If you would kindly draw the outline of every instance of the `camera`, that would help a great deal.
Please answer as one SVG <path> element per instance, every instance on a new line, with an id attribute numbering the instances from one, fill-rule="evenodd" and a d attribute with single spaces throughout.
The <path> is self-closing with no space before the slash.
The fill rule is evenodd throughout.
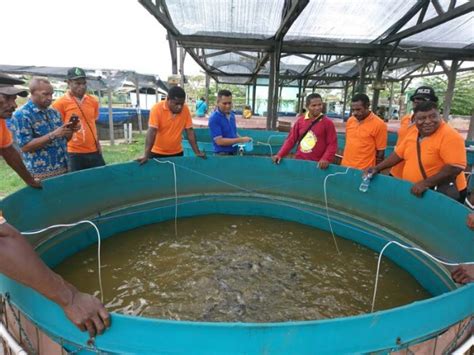
<path id="1" fill-rule="evenodd" d="M 75 114 L 74 114 L 70 117 L 69 122 L 70 124 L 71 122 L 71 126 L 76 126 L 79 122 L 79 117 Z"/>

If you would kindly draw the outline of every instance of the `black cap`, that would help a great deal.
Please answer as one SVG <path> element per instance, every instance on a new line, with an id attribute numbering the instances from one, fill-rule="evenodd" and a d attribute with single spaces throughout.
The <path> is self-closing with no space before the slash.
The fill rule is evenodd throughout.
<path id="1" fill-rule="evenodd" d="M 415 98 L 420 98 L 426 101 L 438 102 L 438 98 L 435 94 L 435 92 L 433 88 L 428 86 L 422 86 L 418 88 L 417 88 L 415 92 L 410 98 L 411 101 L 414 101 Z"/>
<path id="2" fill-rule="evenodd" d="M 8 95 L 9 96 L 14 95 L 18 95 L 22 97 L 24 97 L 28 96 L 28 91 L 24 88 L 20 88 L 13 86 L 16 85 L 24 84 L 24 82 L 5 74 L 0 73 L 0 94 Z"/>
<path id="3" fill-rule="evenodd" d="M 84 78 L 84 79 L 86 78 L 86 74 L 84 70 L 82 68 L 74 67 L 70 69 L 69 69 L 67 73 L 67 80 L 72 80 Z"/>

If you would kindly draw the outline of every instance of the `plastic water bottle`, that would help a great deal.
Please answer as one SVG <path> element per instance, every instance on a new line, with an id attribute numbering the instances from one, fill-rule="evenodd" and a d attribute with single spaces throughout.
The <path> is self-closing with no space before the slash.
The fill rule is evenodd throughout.
<path id="1" fill-rule="evenodd" d="M 364 193 L 368 191 L 371 179 L 373 175 L 372 173 L 368 173 L 368 174 L 364 176 L 360 185 L 359 190 Z"/>

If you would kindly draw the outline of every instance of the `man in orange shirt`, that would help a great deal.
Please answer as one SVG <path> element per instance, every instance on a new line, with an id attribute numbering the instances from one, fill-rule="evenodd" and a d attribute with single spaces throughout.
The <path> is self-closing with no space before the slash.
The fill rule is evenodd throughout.
<path id="1" fill-rule="evenodd" d="M 7 128 L 5 120 L 11 117 L 17 106 L 15 101 L 17 96 L 27 97 L 28 93 L 26 90 L 12 86 L 22 84 L 25 82 L 0 74 L 0 156 L 2 156 L 7 164 L 23 179 L 25 183 L 35 188 L 41 188 L 41 184 L 39 180 L 35 180 L 26 167 L 19 152 L 13 145 L 13 140 L 11 132 Z"/>
<path id="2" fill-rule="evenodd" d="M 348 120 L 346 124 L 346 142 L 342 161 L 341 165 L 363 170 L 375 165 L 383 160 L 385 151 L 387 144 L 387 127 L 383 120 L 369 110 L 370 101 L 367 95 L 363 94 L 356 94 L 352 99 L 352 115 Z"/>
<path id="3" fill-rule="evenodd" d="M 183 156 L 182 139 L 183 130 L 185 130 L 189 141 L 196 156 L 205 158 L 205 153 L 201 152 L 196 143 L 195 135 L 193 131 L 191 115 L 189 109 L 185 103 L 186 92 L 180 87 L 174 86 L 169 90 L 167 99 L 154 105 L 151 110 L 149 120 L 149 127 L 146 138 L 144 156 L 138 159 L 140 164 L 146 163 L 148 159 L 157 158 Z"/>
<path id="4" fill-rule="evenodd" d="M 80 121 L 80 129 L 74 133 L 72 138 L 68 143 L 68 151 L 70 159 L 70 171 L 76 171 L 106 165 L 102 155 L 101 148 L 97 133 L 96 122 L 99 116 L 99 105 L 96 99 L 86 93 L 87 87 L 86 75 L 83 69 L 75 67 L 68 70 L 67 75 L 67 81 L 69 90 L 65 95 L 54 102 L 53 107 L 61 114 L 63 122 L 70 122 L 73 116 L 78 116 Z"/>
<path id="5" fill-rule="evenodd" d="M 467 192 L 466 180 L 463 172 L 467 163 L 464 141 L 460 135 L 440 118 L 436 103 L 429 101 L 418 104 L 414 112 L 416 130 L 410 130 L 402 142 L 388 158 L 373 168 L 367 169 L 366 173 L 375 174 L 385 169 L 390 168 L 404 160 L 404 165 L 402 178 L 414 183 L 410 191 L 415 195 L 420 198 L 426 190 L 433 189 L 442 184 L 451 183 L 456 186 L 459 193 L 459 201 L 463 203 Z M 420 164 L 421 163 L 425 172 L 422 172 Z M 418 152 L 420 152 L 420 160 Z"/>
<path id="6" fill-rule="evenodd" d="M 409 98 L 412 102 L 413 110 L 415 110 L 418 104 L 422 103 L 427 101 L 438 102 L 438 97 L 437 97 L 433 88 L 426 86 L 421 86 L 415 90 L 415 93 Z M 414 120 L 414 115 L 410 113 L 411 114 L 407 114 L 401 118 L 400 127 L 398 131 L 398 136 L 396 146 L 400 145 L 404 138 L 408 133 L 412 129 L 417 129 Z M 402 179 L 404 161 L 395 166 L 391 169 L 390 174 L 394 177 Z"/>

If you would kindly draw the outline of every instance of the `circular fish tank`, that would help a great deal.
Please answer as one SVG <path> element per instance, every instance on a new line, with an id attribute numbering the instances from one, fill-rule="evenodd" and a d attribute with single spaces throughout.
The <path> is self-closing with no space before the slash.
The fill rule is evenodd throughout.
<path id="1" fill-rule="evenodd" d="M 464 206 L 430 190 L 420 200 L 409 193 L 410 183 L 378 175 L 365 193 L 359 191 L 361 171 L 334 166 L 323 172 L 310 162 L 286 159 L 277 167 L 266 157 L 210 157 L 206 160 L 185 157 L 170 159 L 175 165 L 150 161 L 142 167 L 133 162 L 92 169 L 46 180 L 42 191 L 26 188 L 2 200 L 3 213 L 8 221 L 22 231 L 30 231 L 61 223 L 69 223 L 87 219 L 96 223 L 103 239 L 143 226 L 174 219 L 178 218 L 217 214 L 267 217 L 295 222 L 327 231 L 332 227 L 335 234 L 378 252 L 391 240 L 419 248 L 457 263 L 471 261 L 474 248 L 474 234 L 464 223 L 469 212 Z M 32 290 L 4 276 L 0 276 L 0 290 L 29 320 L 68 350 L 112 353 L 235 354 L 312 354 L 391 352 L 432 338 L 473 314 L 474 284 L 458 287 L 451 280 L 448 270 L 420 253 L 391 246 L 383 254 L 413 276 L 433 297 L 396 308 L 344 318 L 266 323 L 176 321 L 112 314 L 112 327 L 96 340 L 93 348 L 85 349 L 88 336 L 77 329 L 68 321 L 59 307 Z M 75 227 L 50 231 L 28 238 L 44 261 L 52 268 L 69 257 L 97 242 L 97 235 L 91 226 L 81 225 Z"/>

